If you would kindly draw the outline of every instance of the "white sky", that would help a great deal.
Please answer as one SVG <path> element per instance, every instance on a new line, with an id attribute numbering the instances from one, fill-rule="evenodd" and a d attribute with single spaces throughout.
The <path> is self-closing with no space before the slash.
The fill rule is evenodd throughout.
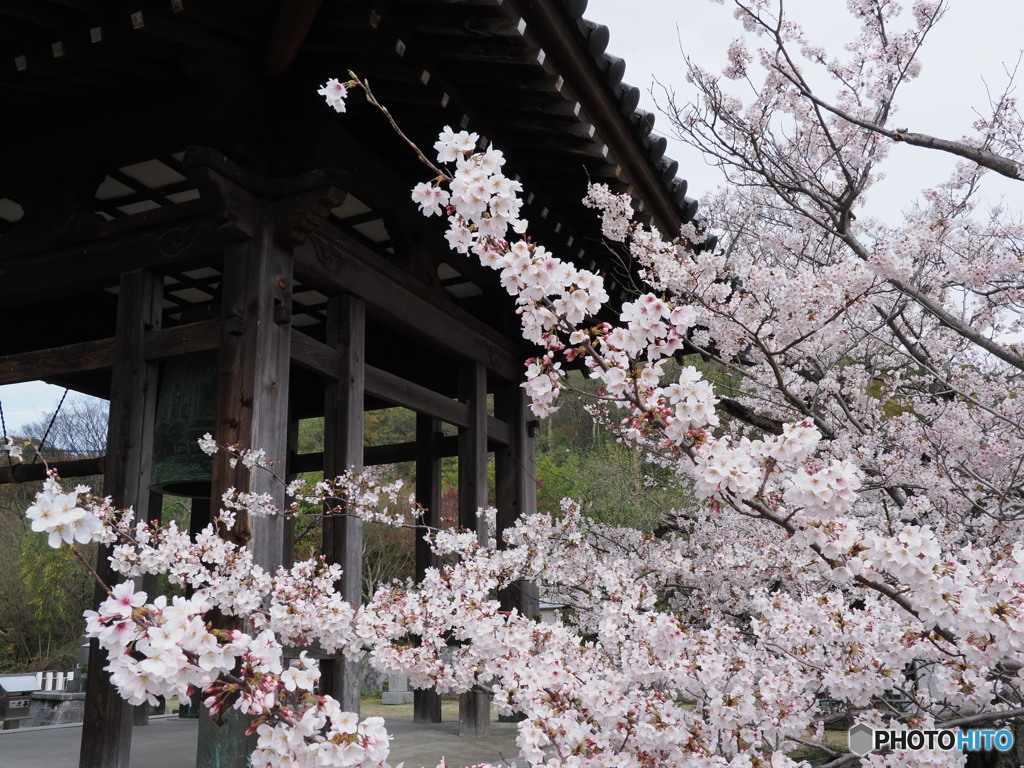
<path id="1" fill-rule="evenodd" d="M 933 33 L 922 55 L 923 75 L 905 90 L 897 123 L 909 129 L 956 139 L 966 131 L 975 117 L 972 107 L 983 111 L 987 103 L 985 81 L 995 92 L 1004 85 L 1003 63 L 1014 64 L 1024 44 L 1024 0 L 950 0 L 948 12 Z M 642 107 L 655 112 L 650 90 L 656 78 L 685 98 L 692 95 L 683 74 L 681 49 L 709 70 L 720 70 L 728 43 L 741 32 L 728 2 L 722 6 L 708 0 L 590 0 L 584 17 L 610 27 L 609 53 L 627 60 L 625 81 L 642 89 Z M 887 208 L 895 212 L 910 203 L 921 188 L 942 179 L 952 164 L 925 150 L 901 146 L 892 151 L 886 179 L 874 191 L 872 212 Z M 803 24 L 810 36 L 827 46 L 839 47 L 854 33 L 843 0 L 788 0 L 788 15 Z M 38 382 L 0 387 L 0 398 L 9 434 L 23 424 L 55 408 L 64 390 Z M 670 144 L 669 155 L 680 162 L 679 174 L 688 180 L 690 195 L 699 198 L 719 183 L 718 173 L 681 144 Z M 990 183 L 989 197 L 1006 195 L 1009 202 L 1022 199 L 1023 186 L 994 178 Z M 668 118 L 659 114 L 655 131 L 668 134 Z"/>
<path id="2" fill-rule="evenodd" d="M 45 414 L 55 410 L 65 390 L 39 381 L 19 384 L 0 386 L 0 403 L 2 407 L 8 435 L 17 435 L 18 429 L 24 424 L 39 420 Z M 87 396 L 71 392 L 68 397 L 84 398 Z"/>
<path id="3" fill-rule="evenodd" d="M 972 107 L 983 111 L 988 103 L 984 82 L 997 94 L 1006 83 L 1002 64 L 1014 65 L 1024 45 L 1024 0 L 949 0 L 947 13 L 932 32 L 922 52 L 922 73 L 918 80 L 906 86 L 895 121 L 901 127 L 955 140 L 967 132 L 976 116 Z M 695 95 L 685 80 L 682 50 L 707 70 L 721 71 L 728 44 L 742 33 L 730 0 L 721 5 L 707 0 L 590 0 L 584 17 L 610 28 L 609 54 L 626 59 L 625 81 L 640 88 L 644 95 L 640 106 L 656 111 L 649 92 L 655 80 L 672 87 L 685 103 Z M 924 187 L 944 179 L 953 163 L 927 150 L 900 145 L 892 150 L 885 180 L 872 192 L 874 214 L 880 206 L 901 210 Z M 803 25 L 809 38 L 838 53 L 856 31 L 843 0 L 786 0 L 787 16 Z M 705 166 L 701 157 L 670 138 L 669 155 L 680 162 L 679 175 L 689 180 L 689 195 L 696 198 L 720 183 L 719 171 Z M 1019 201 L 1024 186 L 993 177 L 989 196 L 1015 195 Z M 669 132 L 668 119 L 659 113 L 655 131 L 667 136 Z M 906 9 L 914 0 L 903 0 Z"/>

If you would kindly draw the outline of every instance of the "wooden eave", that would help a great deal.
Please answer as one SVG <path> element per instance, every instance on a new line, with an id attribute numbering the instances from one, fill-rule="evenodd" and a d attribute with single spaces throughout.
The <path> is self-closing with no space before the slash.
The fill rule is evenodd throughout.
<path id="1" fill-rule="evenodd" d="M 29 306 L 57 300 L 70 314 L 105 307 L 78 342 L 111 337 L 111 293 L 123 269 L 148 267 L 181 288 L 166 297 L 167 328 L 203 289 L 188 285 L 195 266 L 210 262 L 225 243 L 224 221 L 202 228 L 200 218 L 222 208 L 182 165 L 188 147 L 207 146 L 227 156 L 246 173 L 273 183 L 323 169 L 367 210 L 329 221 L 362 247 L 421 281 L 439 304 L 470 313 L 508 339 L 517 338 L 516 318 L 494 275 L 451 254 L 444 246 L 441 221 L 421 217 L 408 197 L 408 186 L 430 176 L 375 112 L 352 97 L 348 115 L 335 116 L 314 92 L 326 79 L 352 69 L 367 79 L 410 136 L 428 152 L 442 125 L 472 130 L 507 153 L 506 172 L 520 179 L 527 191 L 524 212 L 536 240 L 583 267 L 606 267 L 612 294 L 627 295 L 631 281 L 609 257 L 596 214 L 580 205 L 587 179 L 633 194 L 639 209 L 668 234 L 694 215 L 696 206 L 651 131 L 652 117 L 636 110 L 637 90 L 623 83 L 623 62 L 605 52 L 609 31 L 584 19 L 582 0 L 262 0 L 116 0 L 99 5 L 85 0 L 13 0 L 0 4 L 0 88 L 10 119 L 0 125 L 0 211 L 22 204 L 25 221 L 0 221 L 0 294 L 12 322 Z M 58 330 L 47 322 L 0 350 L 1 355 L 61 344 Z M 157 161 L 179 177 L 154 188 L 140 182 L 124 169 Z M 305 334 L 317 339 L 325 314 L 316 303 L 296 308 Z M 95 195 L 102 184 L 121 191 L 101 200 Z"/>

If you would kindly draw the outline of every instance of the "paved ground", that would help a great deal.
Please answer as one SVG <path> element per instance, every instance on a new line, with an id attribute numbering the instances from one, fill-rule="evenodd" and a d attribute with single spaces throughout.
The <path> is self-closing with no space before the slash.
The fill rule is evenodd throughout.
<path id="1" fill-rule="evenodd" d="M 413 723 L 411 718 L 388 718 L 388 729 L 394 736 L 390 759 L 393 766 L 405 760 L 406 768 L 434 768 L 443 755 L 450 766 L 465 766 L 484 761 L 499 762 L 504 758 L 512 762 L 517 754 L 515 743 L 515 724 L 491 723 L 491 737 L 479 739 L 459 737 L 457 721 L 426 725 Z M 77 768 L 81 725 L 0 731 L 0 768 Z M 195 764 L 198 721 L 168 717 L 151 717 L 150 725 L 133 729 L 131 768 L 187 768 Z"/>

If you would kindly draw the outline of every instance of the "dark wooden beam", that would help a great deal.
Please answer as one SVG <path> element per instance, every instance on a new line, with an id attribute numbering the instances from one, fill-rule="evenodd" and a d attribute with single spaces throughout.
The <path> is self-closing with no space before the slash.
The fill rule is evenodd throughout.
<path id="1" fill-rule="evenodd" d="M 68 65 L 48 53 L 39 55 L 23 55 L 18 57 L 16 67 L 20 77 L 27 78 L 36 77 L 44 82 L 48 80 L 77 85 L 99 99 L 126 99 L 137 93 L 145 84 L 133 71 L 122 71 L 119 78 L 110 78 L 104 73 L 83 67 Z"/>
<path id="2" fill-rule="evenodd" d="M 446 122 L 454 124 L 463 122 L 488 140 L 505 143 L 505 130 L 528 108 L 515 102 L 518 97 L 534 98 L 542 91 L 554 95 L 535 108 L 546 116 L 557 112 L 575 120 L 579 109 L 574 98 L 562 93 L 564 79 L 546 60 L 545 53 L 520 33 L 522 22 L 510 3 L 484 4 L 480 12 L 469 13 L 462 4 L 448 16 L 436 17 L 440 6 L 434 5 L 429 15 L 411 16 L 406 7 L 400 12 L 385 5 L 377 5 L 370 35 L 359 24 L 358 38 L 341 43 L 341 47 L 372 45 L 381 49 L 371 55 L 377 93 L 411 135 L 436 135 L 437 118 L 430 116 L 436 95 L 442 94 Z M 537 200 L 537 207 L 553 208 L 547 199 L 546 173 L 534 173 L 530 167 L 511 159 L 505 173 L 519 177 Z M 438 38 L 434 26 L 449 17 L 464 30 L 454 38 Z M 450 54 L 472 59 L 472 66 L 450 67 L 451 62 L 439 60 Z M 466 81 L 466 77 L 482 77 L 479 88 Z M 491 36 L 498 28 L 507 31 L 512 37 Z M 500 119 L 492 109 L 497 105 L 506 111 Z M 416 25 L 423 21 L 430 31 L 421 33 Z M 571 198 L 571 206 L 578 207 L 579 191 Z M 580 188 L 586 175 L 578 172 Z M 393 56 L 400 46 L 400 60 Z M 592 176 L 600 169 L 588 168 Z M 420 82 L 425 73 L 430 81 Z M 400 182 L 398 188 L 407 186 L 407 182 Z M 417 79 L 408 82 L 410 73 Z M 349 187 L 362 197 L 363 192 Z M 393 88 L 392 81 L 403 84 Z"/>
<path id="3" fill-rule="evenodd" d="M 456 426 L 470 427 L 470 412 L 465 404 L 378 368 L 367 365 L 365 369 L 365 394 L 395 405 L 409 409 Z M 297 330 L 293 330 L 292 355 L 296 364 L 330 380 L 336 380 L 341 377 L 342 357 L 337 351 Z M 487 416 L 487 437 L 497 443 L 507 444 L 510 438 L 509 424 L 491 416 Z"/>
<path id="4" fill-rule="evenodd" d="M 130 24 L 137 35 L 171 43 L 181 47 L 199 49 L 205 52 L 213 52 L 219 55 L 227 55 L 242 61 L 248 61 L 251 57 L 251 50 L 244 44 L 221 34 L 206 32 L 201 25 L 188 23 L 188 20 L 179 20 L 159 12 L 143 11 L 136 11 L 130 14 Z"/>
<path id="5" fill-rule="evenodd" d="M 198 189 L 207 206 L 213 208 L 219 221 L 218 232 L 228 241 L 239 241 L 254 237 L 254 220 L 251 212 L 256 205 L 256 196 L 264 191 L 264 180 L 231 161 L 220 151 L 206 147 L 192 147 L 186 153 L 182 164 L 186 175 Z"/>
<path id="6" fill-rule="evenodd" d="M 503 65 L 509 68 L 507 77 L 514 77 L 523 66 L 535 66 L 540 71 L 545 71 L 541 68 L 545 55 L 539 51 L 523 48 L 506 46 L 496 47 L 486 43 L 463 43 L 462 45 L 440 46 L 434 56 L 441 61 L 454 62 L 456 66 L 465 66 L 484 62 L 491 66 Z"/>
<path id="7" fill-rule="evenodd" d="M 528 152 L 543 160 L 546 166 L 553 170 L 561 166 L 579 172 L 580 163 L 585 161 L 591 164 L 590 170 L 594 170 L 603 175 L 614 175 L 615 165 L 607 159 L 607 148 L 587 135 L 577 136 L 564 132 L 556 132 L 520 131 L 516 125 L 511 124 L 503 131 L 502 146 L 507 146 L 510 152 Z"/>
<path id="8" fill-rule="evenodd" d="M 109 72 L 116 76 L 124 74 L 126 68 L 130 68 L 134 76 L 144 78 L 151 88 L 154 83 L 166 90 L 174 90 L 181 83 L 181 74 L 170 64 L 159 61 L 156 57 L 128 56 L 122 48 L 100 43 L 90 42 L 88 35 L 80 33 L 73 35 L 66 35 L 52 42 L 50 49 L 53 59 L 66 66 L 69 70 L 72 66 L 76 68 Z"/>
<path id="9" fill-rule="evenodd" d="M 199 260 L 223 250 L 223 241 L 217 232 L 218 222 L 204 213 L 197 215 L 204 207 L 199 201 L 154 210 L 97 226 L 90 236 L 72 245 L 35 250 L 30 239 L 6 250 L 5 239 L 14 237 L 15 232 L 0 239 L 0 252 L 5 254 L 0 260 L 0 299 L 6 306 L 20 306 L 116 285 L 120 273 L 139 268 L 167 271 L 187 268 Z"/>
<path id="10" fill-rule="evenodd" d="M 49 380 L 64 376 L 98 372 L 111 369 L 114 363 L 116 342 L 114 338 L 100 339 L 55 347 L 44 350 L 19 353 L 0 357 L 0 385 L 39 380 Z M 209 320 L 166 329 L 156 329 L 146 332 L 143 342 L 145 360 L 152 361 L 216 349 L 219 343 L 219 320 Z"/>
<path id="11" fill-rule="evenodd" d="M 91 167 L 99 160 L 108 167 L 115 168 L 140 160 L 140 156 L 159 156 L 182 150 L 188 137 L 199 134 L 205 118 L 195 110 L 196 94 L 170 96 L 157 103 L 109 111 L 94 119 L 58 123 L 45 132 L 5 146 L 0 151 L 0 167 L 5 168 L 0 183 L 0 192 L 17 200 L 17 190 L 27 185 L 33 186 L 39 173 L 59 172 L 62 178 L 67 178 L 83 167 Z M 0 79 L 4 86 L 18 78 L 12 75 Z M 66 90 L 58 103 L 74 93 Z M 89 146 L 87 154 L 80 151 L 82 146 Z M 88 101 L 92 97 L 83 92 L 82 97 Z M 148 126 L 145 131 L 138 130 L 140 125 Z"/>
<path id="12" fill-rule="evenodd" d="M 219 348 L 221 319 L 217 318 L 182 325 L 151 332 L 145 338 L 145 355 L 148 360 L 159 360 L 171 357 L 210 351 Z"/>
<path id="13" fill-rule="evenodd" d="M 40 462 L 34 463 L 18 463 L 7 466 L 0 466 L 0 484 L 6 484 L 40 481 L 46 479 L 48 469 L 55 469 L 60 477 L 66 479 L 71 478 L 86 477 L 104 474 L 106 465 L 106 456 L 91 458 L 51 462 L 47 465 Z"/>
<path id="14" fill-rule="evenodd" d="M 65 17 L 58 11 L 46 4 L 27 0 L 5 0 L 4 7 L 4 14 L 36 27 L 44 27 L 50 31 L 58 29 L 65 23 Z"/>
<path id="15" fill-rule="evenodd" d="M 417 441 L 372 446 L 363 446 L 363 466 L 374 466 L 415 461 L 419 451 Z M 322 451 L 292 455 L 289 461 L 288 468 L 289 473 L 322 472 L 325 465 Z M 445 436 L 436 441 L 436 450 L 439 457 L 453 457 L 458 455 L 457 438 Z"/>
<path id="16" fill-rule="evenodd" d="M 403 24 L 420 35 L 428 36 L 432 39 L 444 39 L 453 44 L 464 40 L 492 41 L 497 44 L 514 45 L 522 45 L 522 40 L 516 24 L 510 19 L 503 15 L 487 17 L 482 14 L 466 14 L 460 8 L 457 13 L 445 15 L 432 8 L 430 14 L 405 13 L 402 17 Z"/>
<path id="17" fill-rule="evenodd" d="M 291 347 L 292 360 L 296 365 L 328 380 L 336 380 L 341 377 L 342 355 L 337 349 L 315 339 L 298 329 L 293 327 Z"/>
<path id="18" fill-rule="evenodd" d="M 321 4 L 321 0 L 280 0 L 277 16 L 272 29 L 264 60 L 264 71 L 270 77 L 275 78 L 279 76 L 288 68 L 303 45 Z"/>
<path id="19" fill-rule="evenodd" d="M 62 376 L 108 370 L 112 367 L 115 356 L 115 340 L 110 338 L 61 346 L 43 350 L 26 352 L 0 357 L 0 384 L 8 384 L 39 380 L 48 380 Z"/>
<path id="20" fill-rule="evenodd" d="M 275 237 L 280 242 L 294 245 L 303 242 L 309 233 L 319 228 L 327 219 L 334 208 L 341 205 L 346 196 L 344 191 L 331 183 L 333 174 L 322 172 L 313 172 L 297 179 L 315 187 L 292 191 L 285 189 L 271 191 L 284 196 L 275 202 Z"/>
<path id="21" fill-rule="evenodd" d="M 419 446 L 416 441 L 364 447 L 364 467 L 416 461 L 419 454 Z M 93 458 L 68 460 L 49 463 L 49 468 L 55 468 L 60 476 L 65 479 L 101 475 L 105 473 L 106 455 Z M 0 485 L 6 484 L 39 481 L 45 479 L 48 466 L 41 463 L 18 463 L 8 466 L 0 466 Z M 322 472 L 324 465 L 324 452 L 291 454 L 287 466 L 288 475 L 310 472 Z M 444 436 L 436 439 L 435 444 L 436 455 L 440 458 L 458 456 L 457 438 L 453 436 Z M 489 450 L 498 450 L 500 446 L 489 443 Z"/>
<path id="22" fill-rule="evenodd" d="M 469 409 L 464 403 L 445 397 L 426 388 L 374 367 L 366 365 L 366 393 L 395 405 L 407 408 L 458 426 L 468 427 L 470 423 Z"/>
<path id="23" fill-rule="evenodd" d="M 447 296 L 434 292 L 387 262 L 338 228 L 328 225 L 304 244 L 295 248 L 296 275 L 305 284 L 327 294 L 350 292 L 364 300 L 368 311 L 387 325 L 458 358 L 479 362 L 502 378 L 513 382 L 522 376 L 522 357 L 517 347 L 502 335 L 451 303 Z"/>
<path id="24" fill-rule="evenodd" d="M 595 70 L 590 52 L 578 43 L 559 5 L 545 0 L 521 0 L 514 5 L 528 27 L 526 35 L 534 39 L 539 47 L 548 53 L 550 62 L 561 74 L 582 105 L 587 119 L 597 127 L 599 136 L 612 147 L 614 156 L 622 165 L 626 180 L 634 186 L 634 195 L 645 202 L 661 230 L 668 235 L 678 232 L 681 221 L 668 193 L 648 159 L 632 134 L 629 122 L 620 113 L 620 105 L 605 86 L 603 77 Z"/>
<path id="25" fill-rule="evenodd" d="M 208 30 L 215 31 L 253 46 L 264 45 L 267 38 L 267 29 L 272 23 L 272 3 L 267 0 L 251 0 L 247 2 L 210 2 L 199 4 L 184 3 L 180 2 L 172 5 L 173 17 L 181 17 L 186 24 Z M 246 53 L 246 61 L 256 65 L 259 56 Z"/>

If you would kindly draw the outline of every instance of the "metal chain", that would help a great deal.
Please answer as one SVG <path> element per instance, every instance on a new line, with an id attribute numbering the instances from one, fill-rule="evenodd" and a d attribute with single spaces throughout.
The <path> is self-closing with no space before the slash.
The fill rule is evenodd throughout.
<path id="1" fill-rule="evenodd" d="M 2 405 L 0 401 L 0 428 L 2 428 L 2 438 L 5 447 L 7 444 L 7 434 L 5 418 Z M 7 450 L 6 455 L 8 466 L 13 467 L 13 458 Z"/>
<path id="2" fill-rule="evenodd" d="M 69 392 L 69 388 L 66 388 L 57 407 L 53 414 L 44 434 L 36 451 L 36 454 L 33 460 L 33 464 L 40 459 L 44 446 L 57 417 L 66 398 Z"/>

